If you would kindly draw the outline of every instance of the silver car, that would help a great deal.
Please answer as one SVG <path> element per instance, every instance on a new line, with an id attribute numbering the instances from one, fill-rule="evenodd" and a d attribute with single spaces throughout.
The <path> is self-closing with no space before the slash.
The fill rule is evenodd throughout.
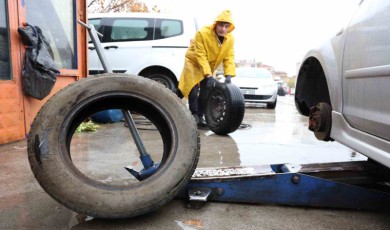
<path id="1" fill-rule="evenodd" d="M 262 68 L 240 67 L 236 67 L 236 77 L 233 78 L 232 82 L 239 87 L 245 98 L 245 102 L 252 103 L 265 103 L 268 109 L 275 109 L 277 102 L 277 92 L 278 88 L 277 83 L 273 79 L 271 72 L 266 69 Z"/>
<path id="2" fill-rule="evenodd" d="M 309 129 L 313 131 L 317 139 L 326 141 L 335 140 L 365 155 L 370 159 L 390 167 L 390 22 L 390 0 L 363 0 L 347 26 L 334 37 L 323 44 L 317 49 L 310 50 L 305 56 L 301 64 L 298 74 L 296 86 L 295 99 L 296 106 L 300 113 L 309 117 Z"/>

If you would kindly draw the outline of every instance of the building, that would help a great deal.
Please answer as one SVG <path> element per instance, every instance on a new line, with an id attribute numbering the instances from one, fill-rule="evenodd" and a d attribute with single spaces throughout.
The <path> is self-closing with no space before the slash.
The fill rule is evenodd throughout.
<path id="1" fill-rule="evenodd" d="M 47 99 L 63 87 L 79 79 L 87 76 L 86 30 L 76 22 L 79 20 L 87 21 L 86 10 L 86 1 L 68 0 L 55 1 L 47 0 L 18 0 L 12 1 L 0 0 L 0 144 L 8 143 L 14 141 L 24 139 L 36 114 Z M 17 30 L 19 26 L 27 24 L 25 23 L 40 27 L 49 41 L 54 54 L 54 59 L 56 64 L 60 69 L 60 74 L 57 78 L 55 85 L 49 96 L 42 100 L 38 100 L 27 96 L 23 93 L 21 79 L 25 50 L 25 46 L 21 40 Z"/>
<path id="2" fill-rule="evenodd" d="M 258 62 L 255 60 L 237 60 L 236 62 L 236 66 L 239 67 L 249 67 L 264 68 L 270 71 L 274 77 L 287 78 L 287 73 L 283 71 L 278 71 L 272 66 L 261 63 L 263 62 Z"/>

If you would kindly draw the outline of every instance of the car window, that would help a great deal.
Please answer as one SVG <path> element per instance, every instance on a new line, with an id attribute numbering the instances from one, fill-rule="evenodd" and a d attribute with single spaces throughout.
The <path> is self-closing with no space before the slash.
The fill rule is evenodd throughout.
<path id="1" fill-rule="evenodd" d="M 100 25 L 101 19 L 89 19 L 88 22 L 89 25 L 91 25 L 91 23 L 94 27 L 96 31 L 98 31 L 100 27 Z"/>
<path id="2" fill-rule="evenodd" d="M 132 41 L 152 40 L 153 36 L 153 27 L 150 26 L 150 20 L 146 19 L 140 19 L 115 19 L 112 24 L 111 32 L 110 36 L 111 42 Z"/>
<path id="3" fill-rule="evenodd" d="M 28 23 L 35 26 L 39 26 L 49 43 L 54 55 L 54 60 L 58 68 L 73 69 L 78 69 L 77 52 L 77 29 L 75 20 L 77 12 L 74 11 L 75 1 L 71 0 L 54 1 L 50 0 L 30 0 L 28 1 L 24 1 L 26 5 L 26 19 Z"/>
<path id="4" fill-rule="evenodd" d="M 156 22 L 156 27 L 155 40 L 167 38 L 181 35 L 182 33 L 183 35 L 183 24 L 181 20 L 162 19 L 158 19 Z"/>
<path id="5" fill-rule="evenodd" d="M 100 31 L 99 30 L 101 26 L 100 24 L 101 20 L 102 19 L 89 19 L 88 22 L 89 25 L 93 25 L 96 31 Z M 92 43 L 91 39 L 90 38 L 89 33 L 88 35 L 88 43 Z M 99 39 L 101 39 L 100 36 Z"/>

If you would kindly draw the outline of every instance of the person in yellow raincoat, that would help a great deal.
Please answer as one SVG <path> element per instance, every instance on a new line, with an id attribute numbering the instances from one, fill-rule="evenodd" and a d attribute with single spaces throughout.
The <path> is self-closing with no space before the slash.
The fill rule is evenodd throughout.
<path id="1" fill-rule="evenodd" d="M 209 90 L 211 90 L 216 81 L 213 77 L 213 73 L 217 69 L 219 65 L 223 64 L 224 75 L 226 76 L 225 83 L 231 83 L 231 77 L 235 77 L 234 46 L 234 38 L 231 33 L 235 27 L 232 19 L 232 15 L 229 10 L 225 10 L 218 15 L 213 24 L 202 28 L 196 33 L 195 37 L 187 51 L 185 57 L 185 62 L 178 86 L 181 94 L 189 100 L 189 108 L 199 127 L 205 127 L 207 125 L 203 117 L 204 113 L 204 100 L 207 96 Z"/>

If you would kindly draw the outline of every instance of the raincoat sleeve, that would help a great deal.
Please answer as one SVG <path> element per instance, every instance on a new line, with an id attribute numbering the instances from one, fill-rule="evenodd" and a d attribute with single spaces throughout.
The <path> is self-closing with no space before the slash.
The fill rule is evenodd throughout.
<path id="1" fill-rule="evenodd" d="M 227 55 L 223 60 L 224 75 L 227 76 L 225 75 L 235 76 L 236 74 L 235 70 L 234 53 L 234 46 L 232 46 L 229 50 Z"/>
<path id="2" fill-rule="evenodd" d="M 198 32 L 195 37 L 194 42 L 194 47 L 196 58 L 200 66 L 203 73 L 203 76 L 210 75 L 212 75 L 212 73 L 210 65 L 208 61 L 206 48 L 205 47 L 203 38 L 202 34 Z"/>

